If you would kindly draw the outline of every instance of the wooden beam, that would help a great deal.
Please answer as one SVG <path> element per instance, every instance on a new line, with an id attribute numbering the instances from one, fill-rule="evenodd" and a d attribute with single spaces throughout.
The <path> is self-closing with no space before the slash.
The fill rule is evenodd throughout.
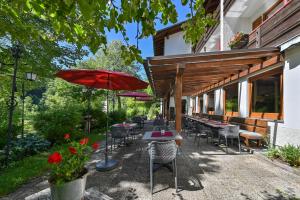
<path id="1" fill-rule="evenodd" d="M 175 113 L 176 111 L 175 118 L 175 127 L 177 132 L 179 133 L 181 132 L 182 110 L 182 77 L 184 69 L 184 64 L 178 64 L 177 69 L 177 71 L 175 83 Z"/>

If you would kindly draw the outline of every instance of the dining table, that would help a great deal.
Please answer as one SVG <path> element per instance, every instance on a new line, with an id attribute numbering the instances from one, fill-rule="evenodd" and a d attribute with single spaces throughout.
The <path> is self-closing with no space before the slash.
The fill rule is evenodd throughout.
<path id="1" fill-rule="evenodd" d="M 162 141 L 175 140 L 176 134 L 177 136 L 177 131 L 175 130 L 166 130 L 165 132 L 161 131 L 146 131 L 144 134 L 142 139 L 148 141 Z"/>

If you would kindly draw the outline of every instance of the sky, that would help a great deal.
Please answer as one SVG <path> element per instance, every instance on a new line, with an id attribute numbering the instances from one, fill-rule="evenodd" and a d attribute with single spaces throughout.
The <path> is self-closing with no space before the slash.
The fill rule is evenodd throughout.
<path id="1" fill-rule="evenodd" d="M 145 58 L 153 56 L 153 43 L 152 36 L 145 39 L 143 39 L 139 40 L 139 49 L 140 49 L 142 53 L 142 57 Z M 177 10 L 178 16 L 177 23 L 184 21 L 186 19 L 186 15 L 189 11 L 189 7 L 187 6 L 183 7 L 181 4 L 181 0 L 175 0 L 171 1 L 175 4 Z M 130 44 L 136 44 L 136 37 L 135 39 L 136 33 L 136 24 L 128 24 L 126 27 L 127 33 L 130 40 Z M 117 34 L 113 31 L 107 34 L 108 43 L 109 42 L 113 40 L 119 40 L 123 41 L 122 36 L 121 34 Z M 157 30 L 173 25 L 170 23 L 165 26 L 161 24 L 157 20 L 156 29 Z"/>

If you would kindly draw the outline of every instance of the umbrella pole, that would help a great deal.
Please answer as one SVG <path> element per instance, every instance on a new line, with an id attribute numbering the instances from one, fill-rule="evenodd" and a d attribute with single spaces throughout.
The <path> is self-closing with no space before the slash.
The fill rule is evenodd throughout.
<path id="1" fill-rule="evenodd" d="M 106 98 L 106 103 L 107 103 L 106 107 L 107 111 L 107 115 L 106 118 L 107 116 L 106 125 L 106 142 L 105 157 L 105 163 L 107 163 L 108 159 L 108 135 L 109 119 L 109 115 L 108 117 L 109 113 L 109 109 L 108 96 L 108 91 L 107 89 Z"/>
<path id="2" fill-rule="evenodd" d="M 106 107 L 107 111 L 106 126 L 106 138 L 105 143 L 106 141 L 105 154 L 105 160 L 100 162 L 96 163 L 96 170 L 99 171 L 108 171 L 113 169 L 117 167 L 118 165 L 118 161 L 111 159 L 109 161 L 108 156 L 108 137 L 109 119 L 109 105 L 108 101 L 109 99 L 108 97 L 109 91 L 108 91 L 110 87 L 110 77 L 108 73 L 108 86 L 106 96 L 106 100 L 107 104 Z"/>

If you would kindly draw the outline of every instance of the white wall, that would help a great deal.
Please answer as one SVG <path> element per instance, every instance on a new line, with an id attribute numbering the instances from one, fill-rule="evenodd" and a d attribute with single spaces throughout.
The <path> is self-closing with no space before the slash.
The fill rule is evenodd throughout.
<path id="1" fill-rule="evenodd" d="M 203 96 L 203 103 L 202 107 L 203 113 L 207 113 L 207 107 L 205 106 L 209 103 L 207 101 L 208 97 L 206 93 L 204 93 Z"/>
<path id="2" fill-rule="evenodd" d="M 223 95 L 224 97 L 223 93 L 223 89 L 222 88 L 218 88 L 220 89 L 216 89 L 214 92 L 214 94 L 215 100 L 214 98 L 215 103 L 214 101 L 215 105 L 215 114 L 219 115 L 223 115 Z"/>
<path id="3" fill-rule="evenodd" d="M 238 98 L 239 106 L 239 115 L 242 117 L 248 117 L 249 115 L 249 111 L 248 104 L 249 106 L 248 97 L 248 81 L 247 79 L 243 79 L 239 81 L 238 85 L 239 89 L 238 87 L 239 100 Z"/>
<path id="4" fill-rule="evenodd" d="M 299 107 L 300 98 L 300 47 L 298 42 L 298 46 L 293 46 L 285 50 L 285 62 L 283 78 L 284 81 L 283 86 L 283 97 L 284 103 L 283 107 L 284 111 L 284 118 L 283 122 L 276 123 L 269 123 L 270 129 L 270 139 L 271 143 L 278 146 L 282 146 L 286 144 L 300 145 L 300 105 Z"/>
<path id="5" fill-rule="evenodd" d="M 184 40 L 183 36 L 183 32 L 179 32 L 174 34 L 167 36 L 169 37 L 165 37 L 164 46 L 164 55 L 171 55 L 184 54 L 191 53 L 192 51 L 191 45 L 186 43 Z"/>

